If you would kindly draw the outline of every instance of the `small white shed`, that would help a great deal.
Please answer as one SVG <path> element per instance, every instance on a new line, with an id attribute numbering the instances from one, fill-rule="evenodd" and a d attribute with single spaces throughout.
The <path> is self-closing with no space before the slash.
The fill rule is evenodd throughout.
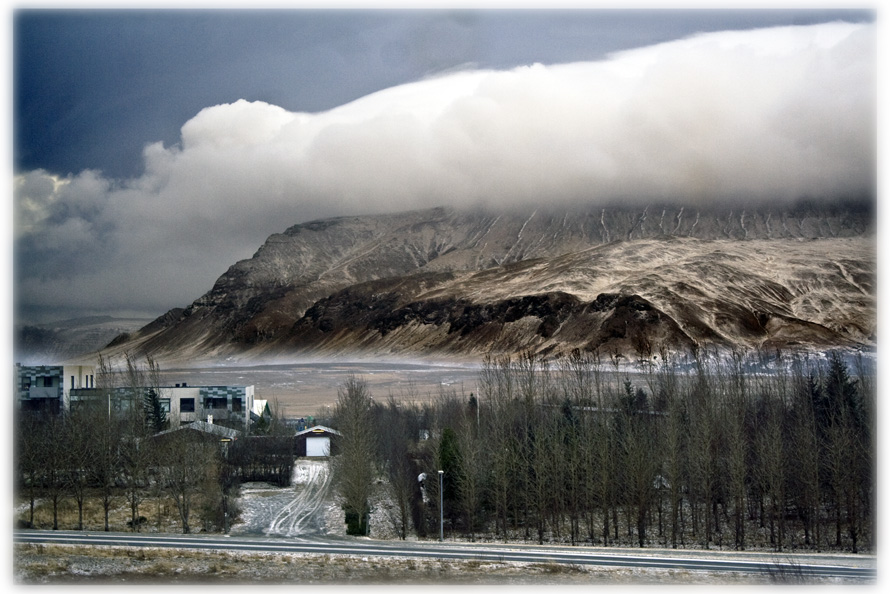
<path id="1" fill-rule="evenodd" d="M 296 452 L 298 456 L 313 457 L 329 457 L 332 453 L 332 437 L 339 436 L 340 432 L 324 426 L 318 425 L 296 433 Z"/>

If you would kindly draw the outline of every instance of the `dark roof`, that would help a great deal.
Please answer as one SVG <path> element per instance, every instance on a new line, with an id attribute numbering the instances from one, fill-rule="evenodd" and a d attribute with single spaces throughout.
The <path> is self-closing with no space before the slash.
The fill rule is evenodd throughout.
<path id="1" fill-rule="evenodd" d="M 209 434 L 232 439 L 237 439 L 243 435 L 241 431 L 203 421 L 196 421 L 189 424 L 180 425 L 179 427 L 171 429 L 159 433 L 156 435 L 163 435 L 182 430 L 189 429 L 203 432 Z"/>

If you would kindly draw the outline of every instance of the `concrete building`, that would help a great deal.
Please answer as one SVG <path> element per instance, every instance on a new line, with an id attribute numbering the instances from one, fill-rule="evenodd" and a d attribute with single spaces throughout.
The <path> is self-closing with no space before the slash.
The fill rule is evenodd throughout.
<path id="1" fill-rule="evenodd" d="M 56 414 L 66 413 L 87 402 L 98 402 L 108 408 L 108 414 L 122 414 L 136 407 L 142 408 L 149 388 L 116 387 L 109 390 L 96 388 L 96 368 L 91 365 L 40 365 L 26 366 L 15 364 L 16 376 L 15 383 L 16 405 L 20 410 Z M 254 400 L 254 386 L 193 386 L 184 383 L 171 386 L 158 386 L 159 398 L 171 428 L 198 421 L 231 424 L 246 428 L 250 427 L 252 413 L 260 406 L 259 415 L 266 410 L 264 400 Z"/>
<path id="2" fill-rule="evenodd" d="M 251 420 L 251 412 L 254 407 L 254 386 L 189 386 L 185 384 L 177 384 L 173 386 L 158 386 L 160 406 L 166 414 L 171 429 L 197 421 L 208 422 L 233 422 L 247 428 Z M 72 394 L 72 402 L 76 403 L 100 397 L 104 393 L 108 399 L 109 412 L 126 412 L 135 403 L 141 406 L 148 388 L 136 391 L 128 387 L 120 387 L 101 393 L 97 390 L 74 390 Z"/>
<path id="3" fill-rule="evenodd" d="M 59 414 L 71 412 L 72 408 L 88 402 L 102 400 L 101 404 L 107 407 L 109 414 L 126 412 L 134 407 L 142 408 L 145 396 L 150 388 L 117 387 L 107 390 L 97 388 L 94 365 L 59 365 L 25 366 L 16 364 L 16 405 L 20 410 Z M 160 404 L 167 416 L 171 428 L 198 421 L 223 423 L 232 422 L 245 428 L 250 426 L 252 413 L 262 401 L 254 401 L 254 386 L 191 386 L 184 383 L 171 386 L 158 386 Z"/>
<path id="4" fill-rule="evenodd" d="M 16 363 L 16 376 L 17 406 L 23 411 L 42 411 L 56 414 L 69 411 L 72 391 L 95 388 L 95 370 L 93 365 L 60 365 L 24 366 Z"/>
<path id="5" fill-rule="evenodd" d="M 188 423 L 194 421 L 205 421 L 211 423 L 223 421 L 234 421 L 245 427 L 249 427 L 251 420 L 251 412 L 254 407 L 254 386 L 202 386 L 194 388 L 182 384 L 166 390 L 169 395 L 171 410 L 171 427 L 173 418 L 178 418 L 180 423 Z M 165 396 L 165 392 L 162 388 L 162 400 Z"/>

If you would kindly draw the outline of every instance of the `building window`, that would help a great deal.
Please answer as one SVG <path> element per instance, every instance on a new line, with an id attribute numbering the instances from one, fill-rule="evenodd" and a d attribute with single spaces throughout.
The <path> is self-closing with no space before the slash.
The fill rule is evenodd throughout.
<path id="1" fill-rule="evenodd" d="M 75 389 L 75 376 L 72 375 L 71 378 L 71 389 Z"/>
<path id="2" fill-rule="evenodd" d="M 224 398 L 219 398 L 207 397 L 204 404 L 205 408 L 212 409 L 227 409 L 227 399 L 223 397 Z"/>
<path id="3" fill-rule="evenodd" d="M 195 398 L 180 398 L 180 412 L 195 412 Z"/>
<path id="4" fill-rule="evenodd" d="M 237 412 L 241 412 L 242 410 L 242 399 L 240 398 L 233 398 L 232 403 L 232 411 Z"/>

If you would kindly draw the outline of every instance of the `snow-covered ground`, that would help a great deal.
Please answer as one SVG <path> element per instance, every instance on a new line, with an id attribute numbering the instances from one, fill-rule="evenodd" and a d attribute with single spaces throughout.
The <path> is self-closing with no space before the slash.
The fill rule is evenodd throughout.
<path id="1" fill-rule="evenodd" d="M 241 509 L 240 520 L 229 530 L 233 534 L 258 534 L 289 537 L 328 534 L 326 517 L 332 501 L 330 468 L 327 460 L 302 458 L 295 461 L 290 488 L 280 488 L 264 483 L 249 483 L 242 485 L 239 503 Z"/>

